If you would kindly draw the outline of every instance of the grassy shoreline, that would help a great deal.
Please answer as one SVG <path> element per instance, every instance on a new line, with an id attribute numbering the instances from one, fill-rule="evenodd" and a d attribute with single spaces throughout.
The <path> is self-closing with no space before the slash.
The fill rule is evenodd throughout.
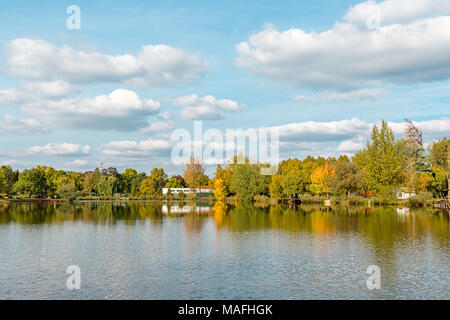
<path id="1" fill-rule="evenodd" d="M 342 198 L 319 196 L 305 195 L 291 201 L 280 200 L 263 196 L 256 197 L 253 203 L 256 206 L 262 207 L 277 204 L 314 204 L 328 206 L 363 206 L 365 207 L 380 206 L 417 207 L 434 207 L 434 203 L 447 199 L 418 199 L 412 198 L 404 200 L 392 199 L 386 200 L 375 197 L 371 198 L 367 198 L 355 196 L 348 198 Z M 102 196 L 94 197 L 91 196 L 87 197 L 77 197 L 73 202 L 106 202 L 110 201 L 131 202 L 182 202 L 193 201 L 203 203 L 214 203 L 218 200 L 204 197 L 190 198 L 144 197 L 131 197 L 127 198 L 121 197 L 106 197 Z M 46 202 L 59 203 L 67 202 L 67 200 L 61 199 L 18 198 L 7 198 L 5 199 L 0 199 L 0 203 Z M 233 204 L 237 202 L 236 197 L 227 197 L 223 201 L 228 204 Z"/>

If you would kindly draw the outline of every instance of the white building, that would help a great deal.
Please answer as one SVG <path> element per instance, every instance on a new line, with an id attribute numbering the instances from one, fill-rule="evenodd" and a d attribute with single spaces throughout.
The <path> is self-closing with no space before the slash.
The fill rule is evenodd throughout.
<path id="1" fill-rule="evenodd" d="M 170 193 L 173 194 L 177 194 L 181 193 L 181 192 L 185 194 L 189 194 L 194 190 L 195 193 L 212 193 L 213 189 L 209 187 L 205 186 L 201 186 L 201 187 L 193 189 L 188 188 L 162 188 L 162 191 L 163 195 L 167 194 L 169 190 L 170 189 Z"/>
<path id="2" fill-rule="evenodd" d="M 397 199 L 401 200 L 405 200 L 416 195 L 416 193 L 412 192 L 400 192 L 399 194 L 398 192 Z"/>

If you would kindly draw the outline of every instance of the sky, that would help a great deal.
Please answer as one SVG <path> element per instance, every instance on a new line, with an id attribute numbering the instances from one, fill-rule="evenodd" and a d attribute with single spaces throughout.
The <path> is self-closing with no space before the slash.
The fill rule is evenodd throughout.
<path id="1" fill-rule="evenodd" d="M 278 128 L 280 138 L 280 157 L 284 159 L 294 157 L 351 155 L 364 147 L 373 124 L 388 121 L 399 139 L 403 135 L 405 117 L 422 127 L 426 143 L 447 136 L 450 131 L 450 0 L 325 1 L 232 1 L 208 1 L 17 1 L 0 3 L 0 165 L 7 164 L 19 170 L 43 164 L 66 170 L 86 171 L 99 167 L 136 168 L 147 173 L 154 167 L 162 167 L 170 174 L 181 173 L 182 168 L 170 159 L 174 144 L 170 136 L 178 128 L 193 132 L 194 121 L 202 121 L 203 130 L 217 129 L 225 134 L 227 129 Z M 78 29 L 76 11 L 66 11 L 73 4 L 80 9 Z"/>

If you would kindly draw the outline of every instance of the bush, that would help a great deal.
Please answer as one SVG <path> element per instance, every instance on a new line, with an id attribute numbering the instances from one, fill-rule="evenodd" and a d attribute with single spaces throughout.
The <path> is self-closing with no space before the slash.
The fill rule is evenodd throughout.
<path id="1" fill-rule="evenodd" d="M 254 203 L 256 207 L 265 207 L 269 206 L 270 202 L 270 198 L 268 196 L 264 195 L 258 195 L 254 196 Z"/>
<path id="2" fill-rule="evenodd" d="M 65 200 L 71 201 L 75 199 L 77 194 L 78 193 L 76 188 L 73 184 L 67 183 L 66 183 L 58 186 L 56 193 L 59 197 Z"/>
<path id="3" fill-rule="evenodd" d="M 391 187 L 383 187 L 374 199 L 375 204 L 382 205 L 394 205 L 398 203 L 396 196 Z"/>
<path id="4" fill-rule="evenodd" d="M 352 205 L 362 205 L 367 204 L 367 200 L 364 198 L 363 197 L 351 194 L 348 199 L 348 203 Z"/>
<path id="5" fill-rule="evenodd" d="M 301 202 L 302 203 L 321 204 L 325 203 L 324 202 L 327 198 L 323 196 L 314 196 L 310 194 L 306 194 L 302 195 L 298 198 Z"/>
<path id="6" fill-rule="evenodd" d="M 331 198 L 332 203 L 334 204 L 338 204 L 345 203 L 347 202 L 347 198 L 345 196 L 341 195 L 333 195 Z"/>
<path id="7" fill-rule="evenodd" d="M 436 199 L 434 198 L 432 193 L 428 192 L 420 192 L 415 196 L 413 196 L 409 198 L 408 197 L 407 204 L 410 208 L 411 207 L 430 206 L 434 206 L 433 205 Z"/>

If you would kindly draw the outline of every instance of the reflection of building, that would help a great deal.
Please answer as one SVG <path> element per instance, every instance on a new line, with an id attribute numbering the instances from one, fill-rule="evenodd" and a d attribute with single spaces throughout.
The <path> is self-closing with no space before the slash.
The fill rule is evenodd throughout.
<path id="1" fill-rule="evenodd" d="M 450 203 L 445 200 L 440 200 L 436 202 L 435 201 L 434 206 L 436 208 L 446 209 L 450 208 Z"/>
<path id="2" fill-rule="evenodd" d="M 193 190 L 194 192 L 195 193 L 210 193 L 214 190 L 213 189 L 207 186 L 200 186 L 202 187 L 192 189 L 188 188 L 163 188 L 162 191 L 163 194 L 167 194 L 170 189 L 170 191 L 171 194 L 180 194 L 178 193 L 190 194 Z"/>
<path id="3" fill-rule="evenodd" d="M 164 204 L 162 207 L 162 213 L 165 214 L 170 214 L 168 213 L 175 214 L 186 214 L 191 212 L 200 213 L 211 213 L 213 209 L 209 206 L 192 206 L 186 205 L 181 207 L 177 205 L 170 206 L 170 207 Z"/>
<path id="4" fill-rule="evenodd" d="M 410 209 L 408 208 L 397 208 L 396 211 L 397 209 L 397 213 L 402 214 L 408 214 L 410 213 Z"/>

